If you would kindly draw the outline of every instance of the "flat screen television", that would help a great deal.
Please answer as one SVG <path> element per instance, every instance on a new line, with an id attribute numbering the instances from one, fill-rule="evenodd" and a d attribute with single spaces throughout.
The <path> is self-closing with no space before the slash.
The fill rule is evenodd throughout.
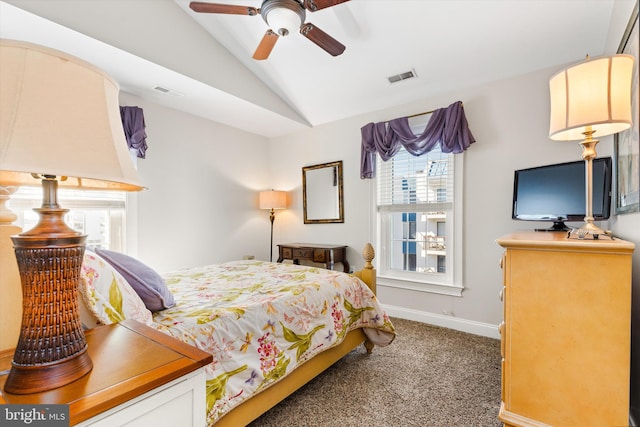
<path id="1" fill-rule="evenodd" d="M 571 229 L 565 225 L 565 221 L 583 221 L 586 214 L 585 191 L 585 168 L 584 161 L 574 161 L 519 170 L 515 170 L 512 209 L 512 218 L 517 220 L 554 222 L 552 226 L 546 229 L 536 229 L 536 231 L 566 231 Z M 593 159 L 592 212 L 595 221 L 604 220 L 610 218 L 611 198 L 612 166 L 611 156 Z"/>

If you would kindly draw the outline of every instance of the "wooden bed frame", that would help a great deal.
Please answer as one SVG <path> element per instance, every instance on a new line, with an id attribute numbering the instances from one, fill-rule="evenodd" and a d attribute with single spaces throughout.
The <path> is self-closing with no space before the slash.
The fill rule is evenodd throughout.
<path id="1" fill-rule="evenodd" d="M 374 346 L 367 338 L 361 328 L 348 333 L 341 344 L 319 354 L 298 367 L 284 378 L 273 385 L 253 396 L 221 417 L 214 425 L 218 427 L 235 427 L 248 424 L 266 412 L 321 373 L 363 342 L 368 353 L 371 353 Z M 21 317 L 21 304 L 15 302 L 22 298 L 21 284 L 13 253 L 13 248 L 8 236 L 20 233 L 20 228 L 0 219 L 0 250 L 2 254 L 0 261 L 0 268 L 3 273 L 0 277 L 0 298 L 4 335 L 2 340 L 5 348 L 14 347 L 19 331 Z M 376 272 L 371 262 L 376 254 L 371 244 L 367 244 L 362 253 L 365 263 L 363 270 L 358 271 L 353 274 L 363 280 L 375 294 L 376 290 Z M 97 322 L 85 307 L 80 297 L 81 321 L 88 327 L 97 326 Z"/>

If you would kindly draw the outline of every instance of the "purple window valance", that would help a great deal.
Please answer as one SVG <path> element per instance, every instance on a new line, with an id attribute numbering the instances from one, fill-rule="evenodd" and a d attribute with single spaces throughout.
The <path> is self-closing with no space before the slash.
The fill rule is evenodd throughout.
<path id="1" fill-rule="evenodd" d="M 387 122 L 369 123 L 361 128 L 362 141 L 361 156 L 361 179 L 375 178 L 375 156 L 377 152 L 384 161 L 391 158 L 403 147 L 412 155 L 419 156 L 430 151 L 439 143 L 442 152 L 459 154 L 466 150 L 475 140 L 469 129 L 461 101 L 457 101 L 445 108 L 435 110 L 421 135 L 416 135 L 412 132 L 409 124 L 408 117 L 402 117 Z"/>
<path id="2" fill-rule="evenodd" d="M 125 135 L 129 149 L 136 150 L 137 157 L 144 159 L 147 148 L 145 126 L 143 111 L 141 107 L 121 106 L 120 109 L 121 118 Z"/>

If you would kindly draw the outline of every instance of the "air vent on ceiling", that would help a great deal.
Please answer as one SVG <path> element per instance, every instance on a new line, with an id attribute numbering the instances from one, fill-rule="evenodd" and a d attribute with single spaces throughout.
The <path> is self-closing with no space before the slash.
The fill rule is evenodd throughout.
<path id="1" fill-rule="evenodd" d="M 183 96 L 185 95 L 181 93 L 174 90 L 159 86 L 155 86 L 154 89 L 155 90 L 163 93 L 172 95 L 177 96 Z"/>
<path id="2" fill-rule="evenodd" d="M 395 75 L 388 77 L 389 82 L 392 83 L 396 83 L 400 81 L 416 77 L 416 75 L 415 70 L 411 70 L 406 72 Z"/>

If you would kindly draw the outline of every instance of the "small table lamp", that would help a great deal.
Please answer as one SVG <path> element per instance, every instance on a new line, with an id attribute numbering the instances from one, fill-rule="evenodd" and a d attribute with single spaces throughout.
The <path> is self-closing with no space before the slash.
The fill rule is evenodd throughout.
<path id="1" fill-rule="evenodd" d="M 39 223 L 32 229 L 12 237 L 22 284 L 23 306 L 21 329 L 10 372 L 5 385 L 5 392 L 16 394 L 34 393 L 59 387 L 76 380 L 92 370 L 92 363 L 87 352 L 87 344 L 79 317 L 78 287 L 86 237 L 67 226 L 64 221 L 65 210 L 58 205 L 57 185 L 89 189 L 138 190 L 142 189 L 128 151 L 119 111 L 117 83 L 91 65 L 67 54 L 33 44 L 0 39 L 0 186 L 43 185 L 43 207 L 34 210 L 40 215 Z"/>
<path id="2" fill-rule="evenodd" d="M 575 232 L 579 238 L 594 238 L 607 233 L 593 223 L 592 206 L 592 160 L 597 157 L 596 148 L 598 142 L 592 135 L 604 136 L 622 131 L 630 127 L 632 123 L 631 102 L 631 86 L 634 58 L 629 55 L 615 55 L 610 57 L 588 58 L 582 62 L 571 66 L 552 76 L 549 81 L 551 106 L 549 135 L 552 140 L 571 141 L 584 139 L 580 144 L 583 148 L 582 157 L 585 162 L 585 190 L 586 214 L 583 226 Z"/>
<path id="3" fill-rule="evenodd" d="M 260 209 L 270 209 L 271 234 L 270 247 L 270 260 L 272 263 L 273 251 L 273 225 L 275 218 L 275 209 L 285 209 L 287 206 L 287 194 L 285 191 L 267 190 L 259 193 L 259 201 Z"/>

